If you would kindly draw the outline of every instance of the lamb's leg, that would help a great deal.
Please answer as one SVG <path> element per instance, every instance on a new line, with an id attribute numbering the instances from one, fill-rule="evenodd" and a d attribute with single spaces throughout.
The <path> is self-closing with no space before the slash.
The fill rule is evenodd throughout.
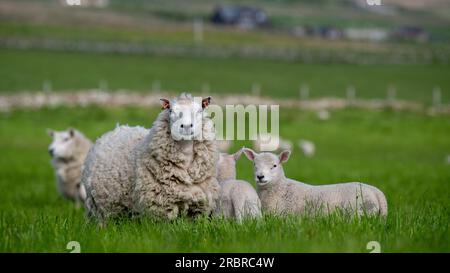
<path id="1" fill-rule="evenodd" d="M 236 222 L 241 222 L 242 220 L 245 216 L 245 201 L 244 196 L 236 191 L 232 191 L 231 193 L 232 203 L 232 209 L 234 218 L 238 221 Z"/>

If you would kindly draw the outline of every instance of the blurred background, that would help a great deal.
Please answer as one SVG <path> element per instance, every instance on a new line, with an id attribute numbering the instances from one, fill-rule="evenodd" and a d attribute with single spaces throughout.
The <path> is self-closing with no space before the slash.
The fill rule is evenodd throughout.
<path id="1" fill-rule="evenodd" d="M 210 0 L 151 1 L 139 0 L 34 0 L 0 0 L 1 92 L 40 90 L 78 90 L 98 88 L 108 90 L 127 89 L 137 91 L 159 90 L 174 91 L 187 90 L 193 92 L 202 90 L 217 93 L 243 93 L 254 92 L 266 95 L 299 98 L 302 86 L 311 97 L 322 96 L 345 97 L 349 88 L 355 88 L 357 98 L 385 98 L 390 88 L 392 96 L 432 103 L 432 89 L 440 89 L 442 99 L 447 101 L 450 82 L 447 65 L 450 60 L 450 1 L 444 0 L 414 1 L 384 0 L 381 6 L 370 6 L 363 0 L 297 0 L 226 1 Z"/>
<path id="2" fill-rule="evenodd" d="M 449 252 L 449 228 L 450 164 L 450 0 L 381 0 L 381 6 L 368 5 L 365 0 L 126 0 L 0 0 L 0 188 L 0 251 L 65 251 L 66 242 L 76 239 L 81 242 L 83 251 L 119 252 L 130 251 L 197 251 L 310 252 L 325 251 L 366 252 L 366 241 L 380 240 L 383 251 Z M 294 152 L 284 168 L 289 177 L 313 184 L 326 184 L 347 181 L 362 181 L 380 188 L 388 198 L 390 214 L 386 225 L 374 222 L 352 224 L 329 221 L 300 223 L 296 220 L 266 221 L 259 226 L 207 223 L 198 226 L 187 223 L 142 224 L 148 232 L 142 232 L 141 223 L 132 222 L 99 231 L 94 225 L 86 224 L 83 213 L 58 195 L 47 149 L 52 139 L 44 132 L 48 128 L 62 130 L 71 126 L 77 128 L 93 140 L 115 127 L 117 123 L 150 127 L 160 109 L 159 97 L 176 95 L 183 91 L 213 96 L 213 103 L 280 104 L 280 134 Z M 253 183 L 251 163 L 243 158 L 238 161 L 238 177 Z M 243 145 L 251 147 L 250 141 L 233 142 L 227 151 L 234 152 Z"/>

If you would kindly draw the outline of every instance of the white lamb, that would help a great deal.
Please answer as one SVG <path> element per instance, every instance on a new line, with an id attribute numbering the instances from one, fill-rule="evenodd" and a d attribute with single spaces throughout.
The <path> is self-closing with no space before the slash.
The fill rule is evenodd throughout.
<path id="1" fill-rule="evenodd" d="M 236 180 L 236 162 L 239 158 L 243 150 L 239 150 L 239 151 L 231 155 L 224 153 L 220 154 L 217 166 L 217 177 L 220 186 L 219 199 L 217 203 L 215 214 L 227 218 L 233 218 L 240 222 L 245 218 L 257 218 L 261 217 L 261 203 L 255 190 L 248 182 L 241 180 Z"/>
<path id="2" fill-rule="evenodd" d="M 378 189 L 372 186 L 357 182 L 318 186 L 310 185 L 290 179 L 285 177 L 284 171 L 281 165 L 289 159 L 290 151 L 284 151 L 278 156 L 266 152 L 258 154 L 247 148 L 243 150 L 247 158 L 254 162 L 254 173 L 257 186 L 257 191 L 261 201 L 263 210 L 272 213 L 286 214 L 289 213 L 305 214 L 312 213 L 323 213 L 327 214 L 337 209 L 351 213 L 386 216 L 387 214 L 387 203 L 384 194 Z"/>
<path id="3" fill-rule="evenodd" d="M 79 131 L 71 128 L 65 131 L 59 131 L 48 130 L 48 134 L 52 137 L 53 140 L 48 149 L 49 153 L 52 158 L 51 164 L 54 168 L 57 180 L 57 187 L 58 191 L 63 197 L 76 202 L 77 206 L 82 202 L 84 202 L 86 196 L 84 187 L 81 184 L 81 177 L 82 167 L 87 154 L 93 143 L 88 139 Z"/>
<path id="4" fill-rule="evenodd" d="M 139 127 L 120 126 L 98 139 L 86 158 L 82 181 L 85 186 L 87 195 L 86 206 L 89 215 L 103 222 L 109 218 L 132 214 L 153 216 L 168 219 L 173 219 L 181 215 L 194 216 L 213 213 L 218 195 L 219 187 L 216 178 L 217 153 L 214 138 L 214 130 L 211 120 L 205 116 L 204 110 L 210 103 L 210 97 L 201 100 L 184 93 L 170 101 L 163 98 L 162 103 L 163 110 L 158 116 L 150 130 Z"/>

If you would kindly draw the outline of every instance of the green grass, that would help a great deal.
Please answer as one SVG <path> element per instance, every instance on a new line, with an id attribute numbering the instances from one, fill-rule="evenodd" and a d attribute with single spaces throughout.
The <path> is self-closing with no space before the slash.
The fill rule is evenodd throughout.
<path id="1" fill-rule="evenodd" d="M 199 91 L 203 84 L 209 84 L 212 93 L 234 93 L 249 92 L 253 83 L 259 83 L 262 88 L 262 95 L 286 97 L 298 97 L 300 84 L 309 84 L 311 97 L 326 96 L 344 97 L 348 84 L 356 87 L 357 97 L 368 98 L 386 98 L 388 84 L 396 86 L 398 98 L 421 101 L 427 103 L 431 102 L 431 91 L 436 86 L 441 86 L 444 103 L 450 101 L 450 67 L 446 65 L 374 65 L 370 66 L 338 64 L 310 64 L 230 58 L 226 59 L 216 59 L 185 57 L 133 56 L 126 55 L 90 54 L 43 51 L 27 51 L 0 49 L 0 59 L 3 65 L 0 66 L 0 92 L 30 90 L 41 90 L 44 80 L 50 80 L 54 90 L 64 90 L 97 88 L 100 80 L 106 80 L 110 89 L 114 90 L 122 88 L 138 90 L 150 90 L 153 80 L 159 80 L 163 90 L 172 90 L 178 92 L 182 90 Z"/>
<path id="2" fill-rule="evenodd" d="M 184 219 L 168 222 L 149 219 L 119 220 L 102 229 L 85 220 L 83 210 L 74 210 L 73 205 L 58 196 L 46 149 L 50 141 L 45 132 L 46 127 L 61 129 L 71 126 L 77 127 L 93 139 L 115 127 L 115 123 L 150 126 L 157 113 L 158 109 L 124 108 L 103 109 L 95 107 L 80 108 L 60 108 L 37 110 L 18 110 L 0 115 L 0 188 L 2 195 L 0 199 L 0 252 L 66 252 L 66 244 L 73 240 L 81 242 L 81 252 L 264 252 L 368 252 L 365 245 L 370 241 L 380 241 L 382 252 L 450 252 L 449 222 L 450 170 L 444 159 L 450 152 L 450 119 L 444 116 L 434 117 L 406 112 L 345 110 L 331 113 L 331 119 L 325 122 L 317 120 L 314 113 L 281 108 L 281 135 L 291 140 L 302 138 L 311 139 L 317 144 L 317 155 L 311 159 L 304 158 L 296 148 L 284 167 L 287 176 L 314 184 L 322 184 L 349 181 L 362 181 L 378 187 L 386 194 L 389 205 L 389 215 L 385 221 L 375 218 L 349 219 L 337 216 L 314 219 L 302 217 L 280 217 L 268 216 L 258 221 L 247 221 L 241 225 L 220 219 L 199 219 L 195 221 Z M 238 163 L 238 177 L 252 182 L 251 163 L 243 157 Z M 235 149 L 249 142 L 235 143 Z"/>

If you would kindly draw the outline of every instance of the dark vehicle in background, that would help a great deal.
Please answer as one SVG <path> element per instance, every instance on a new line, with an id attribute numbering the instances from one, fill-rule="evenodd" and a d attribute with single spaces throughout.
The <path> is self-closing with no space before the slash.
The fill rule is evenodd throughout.
<path id="1" fill-rule="evenodd" d="M 252 29 L 268 25 L 269 22 L 267 13 L 263 10 L 259 8 L 246 6 L 219 6 L 214 9 L 213 14 L 211 18 L 211 22 L 215 24 L 227 25 L 231 25 L 236 26 L 240 28 L 247 29 Z"/>

